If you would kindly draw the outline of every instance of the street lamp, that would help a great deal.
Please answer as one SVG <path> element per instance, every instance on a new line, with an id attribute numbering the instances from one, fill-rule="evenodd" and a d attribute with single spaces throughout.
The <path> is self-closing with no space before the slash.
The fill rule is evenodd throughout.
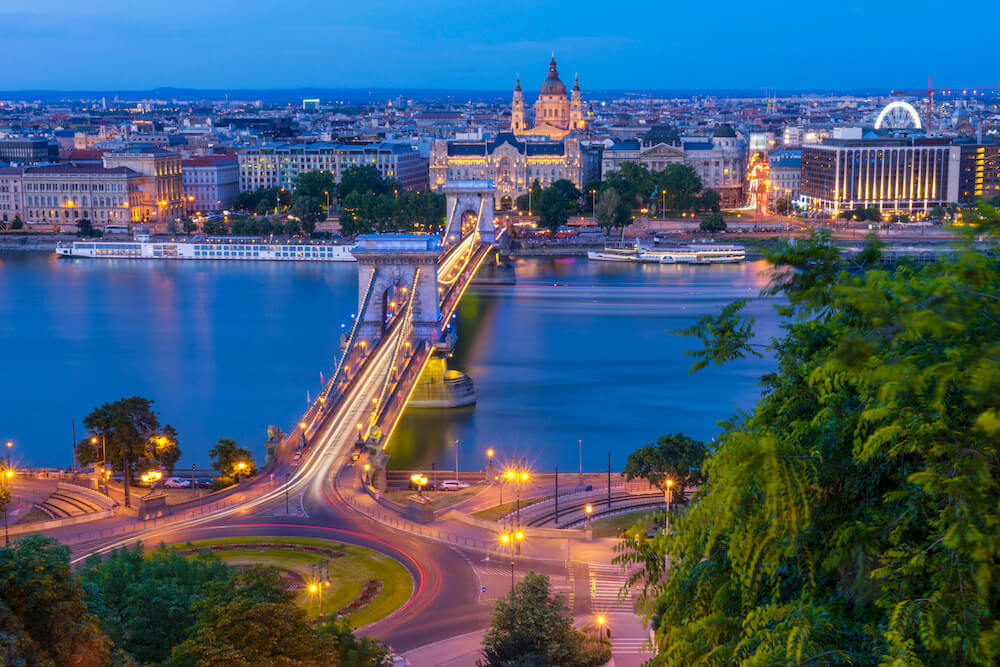
<path id="1" fill-rule="evenodd" d="M 524 539 L 524 534 L 520 529 L 515 532 L 505 532 L 500 535 L 500 540 L 503 546 L 510 546 L 511 564 L 511 592 L 513 592 L 515 577 L 515 544 L 519 548 L 520 542 Z"/>
<path id="2" fill-rule="evenodd" d="M 6 443 L 6 447 L 7 465 L 9 467 L 11 463 L 10 460 L 11 454 L 11 450 L 13 446 L 13 442 L 9 439 Z"/>
<path id="3" fill-rule="evenodd" d="M 665 520 L 665 534 L 669 532 L 669 520 L 672 501 L 672 487 L 674 483 L 672 479 L 667 479 L 665 485 L 665 501 L 666 505 Z"/>
<path id="4" fill-rule="evenodd" d="M 585 507 L 586 519 L 586 524 L 587 528 L 591 528 L 591 515 L 593 511 L 592 505 L 588 503 Z"/>
<path id="5" fill-rule="evenodd" d="M 247 465 L 246 463 L 241 461 L 236 464 L 237 476 L 236 480 L 237 484 L 240 482 L 240 477 L 244 470 L 246 469 Z"/>
<path id="6" fill-rule="evenodd" d="M 7 469 L 5 470 L 1 481 L 4 489 L 9 491 L 15 472 L 13 468 L 8 465 Z M 8 501 L 1 506 L 4 514 L 4 526 L 5 546 L 9 545 L 8 516 L 10 502 Z"/>
<path id="7" fill-rule="evenodd" d="M 416 473 L 418 474 L 411 475 L 411 481 L 418 486 L 418 496 L 423 498 L 423 486 L 427 484 L 428 478 L 420 473 Z"/>
<path id="8" fill-rule="evenodd" d="M 597 616 L 597 621 L 599 628 L 599 639 L 603 638 L 604 628 L 606 622 L 606 618 L 602 615 Z M 610 632 L 608 632 L 608 637 L 610 640 Z"/>

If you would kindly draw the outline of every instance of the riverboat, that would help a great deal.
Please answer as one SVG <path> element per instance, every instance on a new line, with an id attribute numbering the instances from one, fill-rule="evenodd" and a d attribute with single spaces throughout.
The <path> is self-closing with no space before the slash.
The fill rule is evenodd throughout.
<path id="1" fill-rule="evenodd" d="M 355 244 L 314 242 L 294 243 L 271 242 L 266 240 L 248 240 L 242 241 L 221 238 L 187 241 L 136 240 L 132 241 L 114 241 L 92 240 L 57 243 L 56 254 L 70 257 L 144 259 L 158 259 L 232 261 L 272 260 L 277 261 L 330 261 L 351 262 L 356 260 L 351 252 Z"/>
<path id="2" fill-rule="evenodd" d="M 741 245 L 689 245 L 669 247 L 646 247 L 636 243 L 610 243 L 601 251 L 588 251 L 588 259 L 599 261 L 670 264 L 704 264 L 737 263 L 746 260 L 746 249 Z"/>

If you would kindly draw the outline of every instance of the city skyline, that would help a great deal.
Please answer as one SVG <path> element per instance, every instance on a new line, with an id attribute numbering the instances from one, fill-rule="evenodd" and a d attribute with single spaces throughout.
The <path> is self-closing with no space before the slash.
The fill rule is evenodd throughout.
<path id="1" fill-rule="evenodd" d="M 852 90 L 876 88 L 918 89 L 930 74 L 939 86 L 996 86 L 986 43 L 973 40 L 938 40 L 915 46 L 905 36 L 925 33 L 931 3 L 917 2 L 905 16 L 884 7 L 782 4 L 767 16 L 745 3 L 719 2 L 709 17 L 698 7 L 671 7 L 668 15 L 659 4 L 643 1 L 616 8 L 611 21 L 604 5 L 549 2 L 534 5 L 443 2 L 417 7 L 394 0 L 376 5 L 300 2 L 282 14 L 270 5 L 244 5 L 226 1 L 201 6 L 185 0 L 166 6 L 134 6 L 121 0 L 103 3 L 101 9 L 58 0 L 39 10 L 24 6 L 0 12 L 9 33 L 4 45 L 13 53 L 32 53 L 21 66 L 0 76 L 0 90 L 148 90 L 163 87 L 203 89 L 281 89 L 290 88 L 508 90 L 519 73 L 527 89 L 534 89 L 544 78 L 546 61 L 554 51 L 564 77 L 578 73 L 586 90 L 717 90 L 721 89 Z M 987 22 L 1000 17 L 1000 9 L 985 2 L 971 2 L 967 11 L 934 17 L 940 34 L 961 34 L 971 15 Z M 650 18 L 662 17 L 664 31 L 650 30 Z"/>

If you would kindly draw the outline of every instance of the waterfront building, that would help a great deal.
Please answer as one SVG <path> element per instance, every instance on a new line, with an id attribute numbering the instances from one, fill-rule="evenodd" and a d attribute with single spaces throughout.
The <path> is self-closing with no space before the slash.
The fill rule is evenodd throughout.
<path id="1" fill-rule="evenodd" d="M 53 163 L 59 161 L 59 148 L 57 142 L 43 138 L 12 138 L 10 139 L 0 139 L 0 161 L 21 165 L 29 165 L 41 163 Z"/>
<path id="2" fill-rule="evenodd" d="M 164 226 L 169 220 L 184 216 L 186 212 L 183 190 L 183 184 L 180 154 L 150 145 L 134 145 L 107 152 L 103 156 L 104 166 L 108 168 L 125 167 L 139 174 L 137 186 L 138 196 L 132 207 L 132 221 Z"/>
<path id="3" fill-rule="evenodd" d="M 770 153 L 768 157 L 769 178 L 768 197 L 768 209 L 773 210 L 776 201 L 780 198 L 787 198 L 789 202 L 793 203 L 798 200 L 800 193 L 801 161 L 801 150 L 784 150 Z"/>
<path id="4" fill-rule="evenodd" d="M 53 224 L 73 228 L 81 219 L 89 219 L 97 229 L 108 224 L 127 224 L 140 199 L 139 187 L 141 175 L 125 167 L 108 168 L 100 165 L 79 165 L 57 164 L 0 170 L 0 218 L 11 221 L 16 214 L 29 224 Z"/>
<path id="5" fill-rule="evenodd" d="M 599 177 L 599 153 L 582 147 L 578 138 L 571 133 L 560 140 L 543 140 L 536 137 L 519 136 L 512 132 L 502 132 L 492 138 L 448 141 L 438 139 L 432 144 L 430 156 L 431 188 L 438 191 L 454 180 L 488 180 L 496 186 L 495 204 L 498 209 L 511 209 L 517 197 L 526 194 L 535 180 L 545 187 L 560 179 L 568 180 L 581 189 L 588 180 Z"/>
<path id="6" fill-rule="evenodd" d="M 549 66 L 548 76 L 541 86 L 534 107 L 534 125 L 530 128 L 526 126 L 524 97 L 519 78 L 516 79 L 511 108 L 511 131 L 516 135 L 533 135 L 555 140 L 562 139 L 572 131 L 585 129 L 586 123 L 583 116 L 583 102 L 578 77 L 574 77 L 574 85 L 569 96 L 564 83 L 560 80 L 553 53 Z"/>
<path id="7" fill-rule="evenodd" d="M 313 169 L 333 173 L 336 181 L 340 181 L 342 171 L 350 167 L 368 165 L 376 167 L 383 178 L 398 180 L 406 190 L 418 190 L 427 188 L 427 163 L 410 144 L 391 142 L 353 144 L 325 142 L 306 144 L 271 144 L 238 150 L 239 174 L 239 186 L 241 191 L 254 190 L 260 187 L 282 187 L 292 190 L 299 174 Z"/>
<path id="8" fill-rule="evenodd" d="M 959 194 L 960 147 L 949 143 L 949 139 L 893 138 L 874 137 L 870 138 L 827 138 L 821 144 L 802 147 L 800 206 L 810 210 L 834 216 L 857 207 L 875 207 L 888 214 L 922 212 L 934 207 L 957 202 Z"/>
<path id="9" fill-rule="evenodd" d="M 672 127 L 661 125 L 654 126 L 639 140 L 626 140 L 616 142 L 603 151 L 601 174 L 602 178 L 619 169 L 623 162 L 639 163 L 652 171 L 661 171 L 673 163 L 682 163 L 690 166 L 697 172 L 705 189 L 713 189 L 720 193 L 722 207 L 740 207 L 744 202 L 744 182 L 747 157 L 745 140 L 729 124 L 722 124 L 713 129 L 711 136 L 694 135 L 680 136 Z"/>
<path id="10" fill-rule="evenodd" d="M 960 170 L 959 179 L 958 202 L 964 204 L 973 204 L 979 199 L 984 199 L 988 202 L 1000 195 L 1000 143 L 978 144 L 960 144 Z"/>
<path id="11" fill-rule="evenodd" d="M 218 212 L 231 209 L 234 200 L 239 191 L 239 165 L 237 155 L 232 154 L 193 157 L 182 162 L 183 191 L 187 212 Z"/>

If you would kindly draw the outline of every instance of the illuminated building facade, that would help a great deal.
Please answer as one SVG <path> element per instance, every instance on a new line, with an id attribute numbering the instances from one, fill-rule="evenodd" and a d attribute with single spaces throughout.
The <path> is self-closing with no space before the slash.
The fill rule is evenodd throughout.
<path id="1" fill-rule="evenodd" d="M 0 161 L 26 165 L 50 162 L 59 162 L 58 144 L 48 139 L 38 139 L 32 138 L 20 139 L 0 139 Z"/>
<path id="2" fill-rule="evenodd" d="M 231 208 L 234 200 L 239 191 L 239 165 L 235 155 L 213 155 L 196 157 L 182 161 L 184 195 L 188 212 L 220 212 Z"/>
<path id="3" fill-rule="evenodd" d="M 528 129 L 525 120 L 525 105 L 519 77 L 516 81 L 511 108 L 511 131 L 517 135 L 530 135 L 543 136 L 550 139 L 561 139 L 572 131 L 585 129 L 582 94 L 577 77 L 574 78 L 574 85 L 569 95 L 564 84 L 559 77 L 554 55 L 550 62 L 548 76 L 539 88 L 539 94 L 534 106 L 534 126 Z"/>
<path id="4" fill-rule="evenodd" d="M 836 216 L 841 212 L 859 207 L 875 207 L 888 213 L 895 212 L 905 213 L 925 211 L 933 207 L 958 202 L 960 148 L 943 140 L 869 139 L 828 139 L 823 144 L 802 147 L 801 190 L 800 205 L 807 209 Z"/>
<path id="5" fill-rule="evenodd" d="M 82 219 L 89 219 L 97 229 L 107 224 L 126 224 L 133 219 L 132 212 L 140 200 L 139 184 L 142 176 L 132 170 L 124 167 L 107 168 L 99 165 L 79 165 L 58 164 L 32 167 L 0 169 L 0 191 L 10 198 L 0 197 L 0 219 L 11 222 L 16 214 L 27 224 L 53 224 L 73 228 Z"/>
<path id="6" fill-rule="evenodd" d="M 340 181 L 342 171 L 350 167 L 367 165 L 376 167 L 383 178 L 397 180 L 407 190 L 419 190 L 427 187 L 427 163 L 411 146 L 399 143 L 383 142 L 368 144 L 349 144 L 325 142 L 308 144 L 273 144 L 238 150 L 239 170 L 239 186 L 241 191 L 255 190 L 260 187 L 283 187 L 291 191 L 299 174 L 313 170 L 325 171 L 334 174 L 336 183 Z"/>
<path id="7" fill-rule="evenodd" d="M 597 154 L 581 147 L 578 139 L 573 134 L 558 141 L 528 139 L 520 137 L 511 132 L 504 132 L 491 139 L 472 141 L 455 141 L 435 140 L 431 148 L 430 161 L 431 188 L 439 190 L 452 180 L 489 180 L 496 185 L 496 206 L 501 209 L 510 209 L 518 196 L 526 194 L 536 178 L 543 188 L 560 179 L 570 180 L 580 189 L 589 179 L 598 177 L 600 167 Z"/>
<path id="8" fill-rule="evenodd" d="M 183 217 L 186 213 L 183 189 L 181 157 L 178 153 L 150 145 L 135 145 L 104 153 L 103 162 L 106 168 L 126 167 L 139 175 L 138 187 L 139 197 L 132 207 L 131 215 L 133 222 L 142 222 L 162 226 L 172 219 Z"/>
<path id="9" fill-rule="evenodd" d="M 720 193 L 722 206 L 727 208 L 743 206 L 745 198 L 745 170 L 747 159 L 746 142 L 729 124 L 722 124 L 715 128 L 711 136 L 679 136 L 675 130 L 667 126 L 655 126 L 638 141 L 620 141 L 604 150 L 602 158 L 602 178 L 619 169 L 624 162 L 638 163 L 653 171 L 661 171 L 674 162 L 690 165 L 697 173 L 705 189 L 712 189 Z"/>
<path id="10" fill-rule="evenodd" d="M 963 203 L 974 203 L 979 199 L 983 199 L 988 202 L 1000 195 L 1000 144 L 966 144 L 960 146 L 960 169 L 958 202 Z"/>

